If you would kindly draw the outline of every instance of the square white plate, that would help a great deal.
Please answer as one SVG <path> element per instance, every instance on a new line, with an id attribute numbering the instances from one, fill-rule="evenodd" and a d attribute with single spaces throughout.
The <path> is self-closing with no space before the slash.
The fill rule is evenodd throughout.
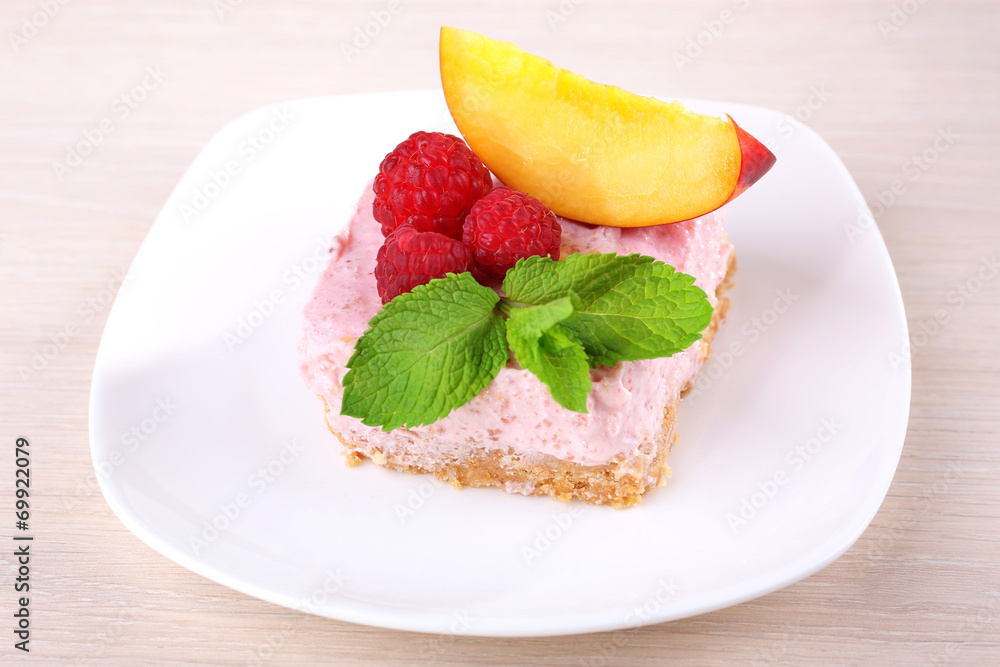
<path id="1" fill-rule="evenodd" d="M 762 181 L 727 207 L 727 228 L 740 257 L 731 309 L 697 388 L 680 408 L 680 442 L 668 459 L 675 476 L 636 507 L 625 511 L 480 489 L 455 490 L 430 478 L 343 464 L 340 444 L 325 428 L 321 405 L 299 379 L 297 353 L 304 305 L 325 262 L 327 242 L 349 220 L 361 192 L 388 151 L 416 129 L 455 131 L 440 92 L 405 92 L 310 99 L 259 109 L 234 120 L 213 138 L 177 185 L 138 253 L 108 319 L 94 370 L 90 414 L 91 452 L 107 501 L 130 530 L 163 555 L 214 581 L 262 599 L 337 619 L 406 630 L 496 636 L 552 635 L 615 629 L 692 616 L 763 595 L 810 575 L 839 557 L 864 531 L 884 499 L 900 455 L 907 425 L 910 391 L 906 320 L 890 257 L 857 187 L 836 155 L 815 133 L 778 112 L 736 104 L 688 101 L 697 112 L 730 115 L 777 153 L 778 163 Z"/>

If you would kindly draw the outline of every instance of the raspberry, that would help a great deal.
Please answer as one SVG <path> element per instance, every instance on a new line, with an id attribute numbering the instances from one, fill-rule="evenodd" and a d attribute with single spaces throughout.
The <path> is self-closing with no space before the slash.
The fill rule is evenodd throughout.
<path id="1" fill-rule="evenodd" d="M 490 277 L 503 278 L 519 259 L 534 255 L 548 256 L 558 260 L 562 229 L 554 214 L 539 201 L 528 195 L 504 186 L 496 188 L 477 202 L 472 208 L 464 223 L 462 239 L 472 252 L 475 262 L 473 270 L 477 277 Z"/>
<path id="2" fill-rule="evenodd" d="M 402 225 L 390 234 L 378 251 L 375 272 L 378 292 L 384 305 L 400 293 L 408 292 L 418 285 L 424 284 L 435 278 L 444 277 L 448 272 L 461 273 L 469 270 L 472 259 L 469 249 L 460 241 L 435 232 L 423 232 L 409 225 Z"/>
<path id="3" fill-rule="evenodd" d="M 491 174 L 461 138 L 442 133 L 416 132 L 400 144 L 383 159 L 374 182 L 375 200 L 373 206 L 374 217 L 382 226 L 382 234 L 386 237 L 402 224 L 410 224 L 420 231 L 434 231 L 456 239 L 462 236 L 462 224 L 472 205 L 493 187 Z"/>

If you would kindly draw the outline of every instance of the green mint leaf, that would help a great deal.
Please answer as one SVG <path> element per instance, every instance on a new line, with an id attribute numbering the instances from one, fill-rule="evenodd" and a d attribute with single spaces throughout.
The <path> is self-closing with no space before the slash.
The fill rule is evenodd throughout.
<path id="1" fill-rule="evenodd" d="M 568 295 L 543 304 L 510 308 L 508 326 L 515 326 L 521 334 L 538 339 L 546 331 L 571 316 L 575 311 L 572 298 Z M 508 330 L 508 340 L 511 334 Z"/>
<path id="2" fill-rule="evenodd" d="M 361 419 L 364 424 L 388 430 L 432 423 L 475 397 L 492 381 L 508 358 L 503 317 L 494 310 L 499 298 L 495 291 L 477 283 L 469 272 L 430 281 L 392 299 L 369 323 L 369 328 L 357 342 L 343 381 L 344 391 L 341 413 Z"/>
<path id="3" fill-rule="evenodd" d="M 582 345 L 571 332 L 560 324 L 574 313 L 573 301 L 569 295 L 545 304 L 531 307 L 516 307 L 511 309 L 507 324 L 507 341 L 520 365 L 534 374 L 546 385 L 554 399 L 565 408 L 579 412 L 587 412 L 586 400 L 592 386 L 587 355 Z"/>
<path id="4" fill-rule="evenodd" d="M 502 289 L 513 307 L 540 305 L 564 297 L 572 299 L 576 312 L 560 323 L 584 346 L 591 366 L 612 365 L 618 362 L 670 356 L 687 348 L 701 337 L 701 332 L 710 324 L 713 310 L 703 290 L 694 285 L 694 277 L 677 271 L 672 267 L 651 257 L 639 255 L 620 256 L 612 254 L 575 254 L 558 261 L 536 256 L 519 261 L 507 274 Z"/>

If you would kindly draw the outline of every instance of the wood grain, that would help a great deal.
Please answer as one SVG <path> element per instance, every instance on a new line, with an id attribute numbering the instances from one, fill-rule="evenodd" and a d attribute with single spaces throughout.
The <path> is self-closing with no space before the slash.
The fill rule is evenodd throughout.
<path id="1" fill-rule="evenodd" d="M 402 0 L 400 13 L 359 53 L 346 56 L 342 48 L 385 2 L 228 0 L 73 0 L 45 18 L 38 0 L 6 0 L 0 6 L 0 309 L 2 442 L 31 437 L 36 490 L 31 656 L 13 650 L 9 628 L 14 594 L 0 593 L 0 661 L 12 664 L 418 664 L 430 657 L 438 664 L 652 665 L 657 664 L 996 664 L 1000 651 L 1000 453 L 1000 280 L 986 280 L 959 302 L 952 292 L 1000 249 L 996 179 L 1000 174 L 1000 5 L 990 2 L 716 0 L 702 3 L 589 0 L 486 2 Z M 114 516 L 90 477 L 87 425 L 89 379 L 105 316 L 101 292 L 126 268 L 171 189 L 211 134 L 239 114 L 276 100 L 352 92 L 438 86 L 435 33 L 442 23 L 483 31 L 551 58 L 589 77 L 642 92 L 743 101 L 795 114 L 831 143 L 871 202 L 899 179 L 906 189 L 877 218 L 898 273 L 912 331 L 943 309 L 949 321 L 914 347 L 912 412 L 904 453 L 888 497 L 869 529 L 849 552 L 822 572 L 770 596 L 700 617 L 630 631 L 551 639 L 509 640 L 428 636 L 379 630 L 300 614 L 244 596 L 184 570 L 141 543 Z M 107 117 L 114 125 L 81 164 L 59 178 L 53 165 Z M 728 21 L 697 58 L 679 68 L 674 55 L 727 10 Z M 160 68 L 163 77 L 121 118 L 115 101 L 141 83 L 149 68 Z M 911 158 L 928 152 L 941 130 L 955 139 L 913 176 Z M 77 323 L 54 358 L 30 371 L 34 355 Z M 14 462 L 0 459 L 0 485 L 7 499 Z M 5 545 L 3 578 L 14 569 Z"/>

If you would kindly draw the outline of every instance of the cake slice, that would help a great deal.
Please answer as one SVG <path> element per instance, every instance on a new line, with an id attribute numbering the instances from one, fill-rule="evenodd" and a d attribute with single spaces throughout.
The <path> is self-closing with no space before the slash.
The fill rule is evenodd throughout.
<path id="1" fill-rule="evenodd" d="M 729 304 L 724 294 L 735 267 L 733 248 L 725 236 L 722 207 L 762 177 L 775 162 L 774 154 L 732 120 L 692 112 L 678 102 L 665 102 L 590 81 L 509 44 L 466 31 L 442 28 L 440 45 L 442 86 L 450 112 L 464 139 L 438 133 L 415 133 L 384 158 L 373 187 L 331 249 L 331 259 L 306 310 L 306 329 L 300 348 L 304 380 L 325 404 L 327 426 L 343 442 L 349 465 L 367 458 L 392 470 L 432 474 L 456 486 L 496 486 L 510 492 L 628 508 L 670 476 L 666 458 L 675 441 L 680 398 L 694 383 Z M 563 277 L 581 268 L 640 264 L 650 268 L 610 287 L 623 274 L 586 269 L 568 283 Z M 505 292 L 495 308 L 490 286 Z M 471 360 L 490 360 L 479 373 Z M 492 188 L 494 175 L 508 188 Z"/>
<path id="2" fill-rule="evenodd" d="M 594 386 L 587 399 L 587 413 L 574 412 L 559 405 L 538 377 L 510 362 L 481 393 L 440 420 L 424 426 L 386 431 L 341 414 L 344 378 L 355 344 L 382 306 L 373 272 L 377 252 L 384 240 L 372 212 L 373 195 L 369 187 L 350 222 L 334 242 L 330 260 L 305 311 L 306 324 L 300 350 L 303 377 L 310 389 L 324 401 L 328 428 L 343 443 L 348 464 L 354 465 L 366 458 L 383 467 L 414 473 L 429 473 L 456 486 L 494 486 L 523 495 L 548 495 L 563 500 L 575 498 L 623 509 L 639 502 L 644 492 L 661 484 L 671 474 L 665 459 L 676 440 L 676 417 L 682 394 L 692 386 L 709 352 L 709 344 L 729 305 L 724 293 L 735 268 L 735 255 L 723 229 L 723 212 L 719 210 L 685 222 L 648 227 L 620 228 L 584 224 L 562 218 L 562 257 L 575 253 L 636 253 L 651 256 L 693 276 L 716 310 L 703 338 L 675 356 L 619 364 L 590 371 Z"/>

